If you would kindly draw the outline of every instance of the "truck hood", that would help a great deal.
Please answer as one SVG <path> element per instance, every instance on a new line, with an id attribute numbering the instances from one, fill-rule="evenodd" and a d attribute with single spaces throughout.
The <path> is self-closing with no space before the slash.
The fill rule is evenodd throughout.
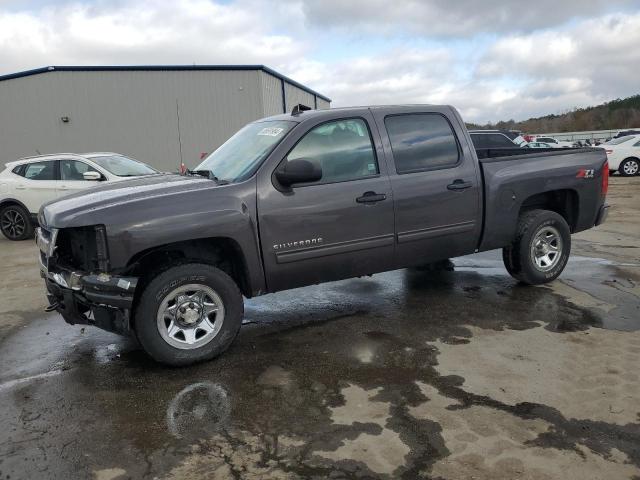
<path id="1" fill-rule="evenodd" d="M 83 190 L 45 204 L 41 207 L 38 219 L 40 224 L 56 228 L 60 228 L 100 224 L 100 213 L 108 209 L 121 209 L 124 213 L 130 205 L 135 203 L 164 202 L 177 202 L 181 201 L 176 196 L 188 195 L 198 191 L 213 189 L 219 186 L 214 181 L 201 177 L 190 177 L 173 174 L 160 174 L 137 177 L 127 180 L 104 184 L 87 190 Z"/>

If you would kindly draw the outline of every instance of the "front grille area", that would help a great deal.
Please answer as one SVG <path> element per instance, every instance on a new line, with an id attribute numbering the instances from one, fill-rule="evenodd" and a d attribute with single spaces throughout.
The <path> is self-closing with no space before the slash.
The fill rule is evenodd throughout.
<path id="1" fill-rule="evenodd" d="M 98 253 L 96 247 L 96 232 L 95 227 L 83 227 L 75 228 L 61 229 L 58 233 L 56 241 L 56 261 L 59 266 L 68 268 L 74 270 L 80 270 L 86 272 L 98 270 Z"/>

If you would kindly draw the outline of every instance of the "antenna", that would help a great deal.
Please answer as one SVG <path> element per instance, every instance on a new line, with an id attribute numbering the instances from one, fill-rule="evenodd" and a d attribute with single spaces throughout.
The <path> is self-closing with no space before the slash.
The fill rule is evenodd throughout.
<path id="1" fill-rule="evenodd" d="M 297 104 L 293 109 L 291 113 L 292 116 L 295 116 L 301 114 L 302 112 L 312 110 L 312 108 L 308 106 L 301 104 Z"/>

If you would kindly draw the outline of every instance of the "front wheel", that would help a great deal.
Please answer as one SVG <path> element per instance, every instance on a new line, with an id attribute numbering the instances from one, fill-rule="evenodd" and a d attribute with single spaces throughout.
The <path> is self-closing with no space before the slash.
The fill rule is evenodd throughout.
<path id="1" fill-rule="evenodd" d="M 156 361 L 173 366 L 182 366 L 214 358 L 226 350 L 235 338 L 241 325 L 243 314 L 243 304 L 242 295 L 234 281 L 223 271 L 210 265 L 193 263 L 173 267 L 160 274 L 145 287 L 135 311 L 134 326 L 139 341 L 145 351 Z"/>
<path id="2" fill-rule="evenodd" d="M 525 213 L 520 217 L 516 237 L 511 245 L 503 249 L 503 261 L 509 273 L 518 280 L 526 284 L 535 285 L 551 282 L 561 274 L 565 267 L 569 257 L 571 246 L 571 238 L 569 226 L 562 216 L 554 212 L 546 210 L 532 210 Z"/>
<path id="3" fill-rule="evenodd" d="M 628 158 L 621 162 L 619 169 L 620 176 L 626 176 L 626 177 L 638 175 L 640 171 L 640 161 L 635 158 Z"/>
<path id="4" fill-rule="evenodd" d="M 25 240 L 33 236 L 34 227 L 31 221 L 29 212 L 26 209 L 19 205 L 10 205 L 3 208 L 0 212 L 0 227 L 2 232 L 7 239 L 15 241 Z"/>

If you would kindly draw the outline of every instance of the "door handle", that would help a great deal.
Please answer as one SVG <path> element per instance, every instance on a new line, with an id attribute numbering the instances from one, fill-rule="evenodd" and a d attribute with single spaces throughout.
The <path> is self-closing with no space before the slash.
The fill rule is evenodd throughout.
<path id="1" fill-rule="evenodd" d="M 18 190 L 23 190 L 27 188 L 23 185 L 17 185 L 15 188 Z"/>
<path id="2" fill-rule="evenodd" d="M 386 194 L 378 194 L 372 191 L 367 191 L 361 196 L 356 198 L 356 203 L 376 203 L 382 201 L 386 199 Z"/>
<path id="3" fill-rule="evenodd" d="M 472 182 L 463 181 L 462 179 L 455 179 L 451 184 L 447 185 L 447 189 L 449 190 L 456 191 L 461 191 L 469 188 L 473 186 Z"/>

